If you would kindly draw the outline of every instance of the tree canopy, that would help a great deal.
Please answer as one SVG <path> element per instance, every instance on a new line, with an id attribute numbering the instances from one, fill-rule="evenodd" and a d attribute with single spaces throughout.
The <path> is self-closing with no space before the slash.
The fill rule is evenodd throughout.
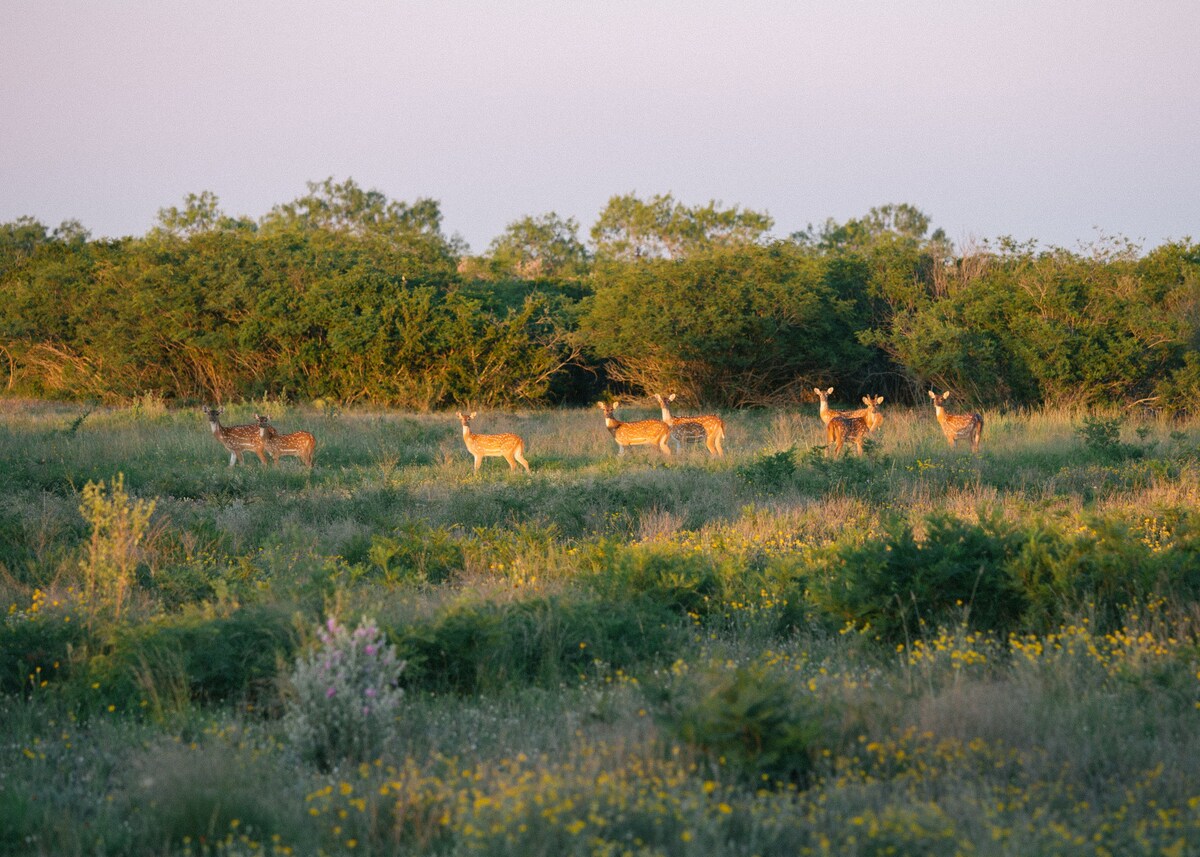
<path id="1" fill-rule="evenodd" d="M 951 389 L 973 404 L 1147 404 L 1167 411 L 1193 409 L 1200 400 L 1200 244 L 1176 242 L 1146 251 L 1117 239 L 1074 251 L 999 240 L 956 249 L 919 209 L 907 204 L 883 205 L 859 217 L 774 240 L 769 215 L 713 202 L 690 207 L 666 195 L 612 197 L 590 230 L 591 250 L 580 240 L 580 224 L 553 212 L 514 219 L 479 258 L 444 233 L 437 201 L 398 202 L 354 182 L 326 179 L 257 220 L 225 214 L 213 193 L 189 194 L 179 207 L 165 207 L 146 236 L 95 241 L 76 220 L 51 228 L 28 216 L 0 226 L 0 338 L 7 391 L 22 395 L 121 400 L 148 392 L 188 401 L 258 396 L 319 397 L 420 409 L 452 406 L 588 402 L 607 388 L 624 396 L 671 390 L 691 401 L 734 407 L 803 400 L 814 386 L 835 385 L 847 395 L 886 394 L 890 401 L 916 401 L 930 384 Z"/>

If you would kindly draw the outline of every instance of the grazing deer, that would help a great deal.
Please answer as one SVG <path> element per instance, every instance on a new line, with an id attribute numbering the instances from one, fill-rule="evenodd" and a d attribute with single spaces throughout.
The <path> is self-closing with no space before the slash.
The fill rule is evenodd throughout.
<path id="1" fill-rule="evenodd" d="M 201 410 L 208 419 L 213 436 L 230 452 L 230 466 L 242 462 L 242 452 L 253 452 L 258 456 L 264 465 L 268 464 L 258 426 L 254 425 L 242 425 L 227 427 L 221 426 L 219 418 L 224 408 L 206 407 Z"/>
<path id="2" fill-rule="evenodd" d="M 828 425 L 831 419 L 838 417 L 858 418 L 866 416 L 866 409 L 859 409 L 851 411 L 839 411 L 831 410 L 828 406 L 828 396 L 832 394 L 834 390 L 832 386 L 823 391 L 818 388 L 813 388 L 819 399 L 819 415 L 824 425 Z M 878 400 L 882 403 L 882 397 Z"/>
<path id="3" fill-rule="evenodd" d="M 676 395 L 672 393 L 665 400 L 658 393 L 653 396 L 659 403 L 662 413 L 662 421 L 671 428 L 671 436 L 678 450 L 682 441 L 697 441 L 703 439 L 710 454 L 714 456 L 723 457 L 723 441 L 725 434 L 725 424 L 718 415 L 672 416 L 667 403 L 675 401 Z"/>
<path id="4" fill-rule="evenodd" d="M 835 457 L 840 454 L 845 443 L 849 442 L 855 445 L 860 456 L 863 454 L 863 442 L 867 434 L 882 426 L 883 417 L 874 409 L 883 402 L 883 397 L 864 396 L 862 400 L 867 407 L 862 411 L 863 416 L 832 416 L 826 426 L 827 445 L 825 454 Z"/>
<path id="5" fill-rule="evenodd" d="M 290 455 L 299 458 L 307 467 L 312 468 L 315 448 L 315 438 L 309 432 L 301 431 L 280 435 L 274 427 L 270 425 L 268 416 L 256 414 L 259 433 L 265 449 L 277 465 L 281 458 Z"/>
<path id="6" fill-rule="evenodd" d="M 493 434 L 474 434 L 470 428 L 470 422 L 478 413 L 473 411 L 468 415 L 457 412 L 462 425 L 464 443 L 469 452 L 474 456 L 474 470 L 477 474 L 485 457 L 503 456 L 508 462 L 511 470 L 515 470 L 518 462 L 522 465 L 527 473 L 531 472 L 524 455 L 525 444 L 521 437 L 513 433 Z"/>
<path id="7" fill-rule="evenodd" d="M 970 439 L 973 453 L 977 453 L 983 430 L 983 418 L 979 413 L 965 414 L 946 414 L 943 403 L 951 396 L 951 390 L 939 395 L 932 390 L 927 393 L 933 401 L 937 420 L 941 427 L 943 432 L 951 447 L 955 446 L 956 440 L 965 440 Z"/>
<path id="8" fill-rule="evenodd" d="M 618 455 L 624 455 L 626 447 L 641 445 L 656 445 L 664 455 L 670 456 L 671 452 L 668 442 L 672 429 L 662 420 L 644 420 L 628 423 L 622 422 L 614 418 L 613 413 L 620 403 L 615 400 L 611 405 L 603 402 L 596 403 L 604 413 L 606 427 L 618 445 Z"/>

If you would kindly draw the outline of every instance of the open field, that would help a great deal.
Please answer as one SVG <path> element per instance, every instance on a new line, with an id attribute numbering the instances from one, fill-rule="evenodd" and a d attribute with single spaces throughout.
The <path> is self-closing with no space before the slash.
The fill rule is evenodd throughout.
<path id="1" fill-rule="evenodd" d="M 266 411 L 280 431 L 308 430 L 317 438 L 316 467 L 229 463 L 198 410 L 173 410 L 150 398 L 125 410 L 0 399 L 0 838 L 0 854 L 493 854 L 497 855 L 1200 854 L 1200 424 L 1105 412 L 986 412 L 980 455 L 948 447 L 931 409 L 881 408 L 885 421 L 862 457 L 825 458 L 818 410 L 728 412 L 724 459 L 695 446 L 669 458 L 646 446 L 619 457 L 598 408 L 479 413 L 473 431 L 522 435 L 531 476 L 489 457 L 476 477 L 454 413 L 414 414 L 253 403 L 229 408 L 226 423 L 246 423 Z M 385 649 L 402 658 L 401 697 L 383 680 L 341 709 L 356 676 L 379 677 Z M 622 420 L 657 417 L 656 406 L 621 407 Z"/>

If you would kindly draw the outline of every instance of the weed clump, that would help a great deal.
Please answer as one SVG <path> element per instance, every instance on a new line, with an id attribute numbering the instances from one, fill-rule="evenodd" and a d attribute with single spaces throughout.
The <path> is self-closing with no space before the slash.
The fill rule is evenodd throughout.
<path id="1" fill-rule="evenodd" d="M 285 719 L 286 733 L 301 756 L 324 770 L 331 770 L 341 762 L 360 763 L 375 757 L 380 750 L 399 709 L 404 691 L 398 686 L 399 677 L 405 666 L 373 621 L 364 617 L 353 632 L 332 617 L 317 632 L 320 645 L 297 660 L 292 677 L 294 696 L 290 699 Z"/>

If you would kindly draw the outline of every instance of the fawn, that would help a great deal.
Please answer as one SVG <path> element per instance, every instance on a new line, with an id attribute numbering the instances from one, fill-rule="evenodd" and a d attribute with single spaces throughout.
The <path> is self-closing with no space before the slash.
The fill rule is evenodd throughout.
<path id="1" fill-rule="evenodd" d="M 614 401 L 611 405 L 601 402 L 596 404 L 604 413 L 606 427 L 618 445 L 618 455 L 624 455 L 626 447 L 641 445 L 656 445 L 664 455 L 670 456 L 671 452 L 668 442 L 672 429 L 662 420 L 644 420 L 628 423 L 617 420 L 613 415 L 620 402 Z"/>
<path id="2" fill-rule="evenodd" d="M 474 470 L 477 474 L 485 457 L 502 456 L 508 461 L 511 470 L 515 470 L 518 462 L 522 465 L 527 473 L 532 472 L 524 456 L 525 443 L 521 437 L 513 433 L 491 434 L 474 434 L 470 428 L 470 423 L 478 413 L 473 411 L 468 415 L 457 413 L 462 425 L 464 443 L 469 451 L 474 457 Z"/>
<path id="3" fill-rule="evenodd" d="M 979 413 L 963 414 L 946 414 L 943 403 L 951 396 L 951 390 L 939 395 L 932 390 L 927 393 L 933 401 L 937 420 L 941 427 L 943 432 L 951 447 L 955 446 L 956 440 L 965 440 L 970 439 L 973 453 L 977 453 L 983 430 L 983 418 Z"/>
<path id="4" fill-rule="evenodd" d="M 221 426 L 219 418 L 224 408 L 206 407 L 201 410 L 208 419 L 213 436 L 230 452 L 230 466 L 242 462 L 242 452 L 254 452 L 265 466 L 268 462 L 258 427 L 254 425 L 242 425 L 227 427 Z"/>
<path id="5" fill-rule="evenodd" d="M 867 434 L 879 428 L 883 420 L 882 416 L 874 409 L 883 402 L 883 397 L 864 396 L 862 400 L 867 406 L 863 411 L 863 416 L 832 416 L 826 426 L 827 443 L 826 454 L 836 457 L 841 451 L 846 442 L 854 443 L 859 455 L 863 455 L 863 442 Z"/>
<path id="6" fill-rule="evenodd" d="M 256 414 L 259 433 L 263 446 L 277 464 L 282 457 L 290 455 L 299 458 L 307 467 L 312 468 L 315 448 L 315 439 L 312 434 L 302 431 L 281 435 L 269 423 L 269 417 Z"/>
<path id="7" fill-rule="evenodd" d="M 723 420 L 717 415 L 672 416 L 667 403 L 675 401 L 676 394 L 672 393 L 664 400 L 660 394 L 654 394 L 654 398 L 658 401 L 662 412 L 662 421 L 670 427 L 672 440 L 675 440 L 677 450 L 683 441 L 697 441 L 703 439 L 710 454 L 714 456 L 723 457 L 723 441 L 725 434 L 725 426 Z"/>

